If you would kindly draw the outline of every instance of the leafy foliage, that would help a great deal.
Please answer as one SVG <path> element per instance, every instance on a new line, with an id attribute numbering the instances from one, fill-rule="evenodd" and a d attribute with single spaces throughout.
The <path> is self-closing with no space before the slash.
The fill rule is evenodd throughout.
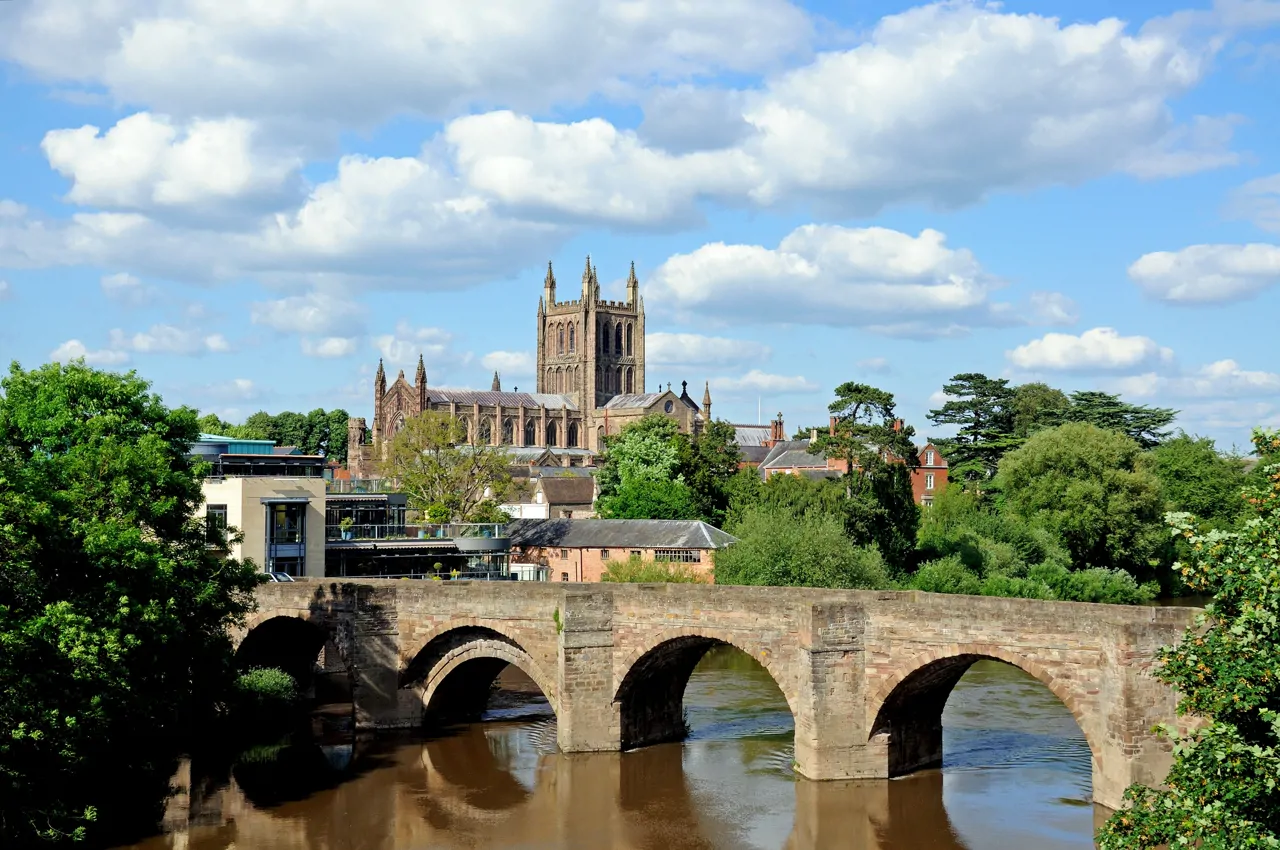
<path id="1" fill-rule="evenodd" d="M 848 588 L 882 588 L 889 584 L 889 575 L 883 558 L 876 546 L 857 546 L 847 536 L 841 522 L 831 515 L 820 513 L 797 515 L 783 508 L 752 507 L 745 511 L 741 520 L 730 530 L 740 541 L 719 552 L 716 557 L 715 576 L 717 584 L 776 585 Z"/>
<path id="2" fill-rule="evenodd" d="M 401 491 L 407 495 L 409 506 L 436 517 L 447 516 L 447 521 L 475 516 L 483 503 L 500 501 L 510 483 L 507 456 L 496 447 L 466 445 L 466 426 L 446 413 L 426 411 L 405 421 L 404 427 L 391 438 L 381 465 L 381 474 L 396 481 Z"/>
<path id="3" fill-rule="evenodd" d="M 1063 419 L 1072 405 L 1068 396 L 1060 390 L 1041 382 L 1032 382 L 1015 387 L 1012 403 L 1013 413 L 1013 434 L 1019 441 L 1024 440 L 1037 430 L 1062 424 Z"/>
<path id="4" fill-rule="evenodd" d="M 664 519 L 683 520 L 700 518 L 691 488 L 679 480 L 632 479 L 626 481 L 609 496 L 599 498 L 596 506 L 598 515 L 602 518 L 613 519 Z"/>
<path id="5" fill-rule="evenodd" d="M 1247 508 L 1241 493 L 1245 482 L 1244 465 L 1240 458 L 1220 456 L 1212 439 L 1189 436 L 1184 432 L 1152 449 L 1153 470 L 1160 480 L 1168 511 L 1189 513 L 1220 528 L 1233 524 Z"/>
<path id="6" fill-rule="evenodd" d="M 959 427 L 955 437 L 933 439 L 934 443 L 948 460 L 951 479 L 959 481 L 985 482 L 994 476 L 1000 459 L 1007 451 L 1018 446 L 1021 441 L 1014 433 L 1017 413 L 1015 405 L 1016 394 L 1005 379 L 994 379 L 980 373 L 960 373 L 943 386 L 943 392 L 951 398 L 940 408 L 929 412 L 928 418 L 934 425 L 953 425 Z"/>
<path id="7" fill-rule="evenodd" d="M 1102 850 L 1136 850 L 1158 846 L 1197 847 L 1213 850 L 1280 847 L 1280 466 L 1268 466 L 1265 480 L 1248 495 L 1257 515 L 1236 532 L 1213 530 L 1202 534 L 1189 514 L 1170 514 L 1170 526 L 1191 545 L 1192 560 L 1178 566 L 1190 587 L 1214 594 L 1205 616 L 1177 645 L 1162 651 L 1158 678 L 1180 691 L 1179 712 L 1201 718 L 1203 726 L 1182 735 L 1166 730 L 1175 740 L 1175 758 L 1163 790 L 1135 784 L 1125 793 L 1129 807 L 1113 815 L 1097 837 Z M 1255 431 L 1254 443 L 1262 457 L 1280 448 L 1280 433 Z"/>
<path id="8" fill-rule="evenodd" d="M 242 425 L 229 424 L 213 414 L 207 414 L 198 419 L 201 432 L 244 439 L 271 440 L 277 445 L 290 445 L 298 447 L 303 454 L 320 455 L 341 460 L 347 456 L 348 432 L 348 412 L 341 409 L 327 411 L 318 408 L 306 414 L 288 411 L 273 415 L 263 411 L 251 414 Z"/>
<path id="9" fill-rule="evenodd" d="M 836 387 L 835 398 L 828 406 L 834 421 L 826 431 L 820 431 L 814 449 L 845 462 L 845 485 L 850 495 L 863 492 L 869 486 L 877 471 L 888 463 L 913 467 L 919 464 L 913 440 L 914 428 L 902 425 L 895 415 L 896 405 L 893 394 L 866 384 L 847 382 Z"/>
<path id="10" fill-rule="evenodd" d="M 1002 510 L 1043 526 L 1063 542 L 1075 567 L 1121 568 L 1137 576 L 1150 575 L 1150 561 L 1167 549 L 1167 537 L 1162 530 L 1163 500 L 1150 457 L 1128 436 L 1083 423 L 1073 423 L 1035 433 L 1021 448 L 1004 456 L 1000 464 L 997 483 L 1003 499 Z"/>
<path id="11" fill-rule="evenodd" d="M 168 410 L 137 375 L 100 372 L 76 363 L 25 371 L 13 363 L 0 394 L 0 682 L 0 844 L 23 847 L 39 839 L 103 838 L 128 827 L 134 817 L 151 823 L 158 812 L 138 812 L 138 800 L 160 800 L 189 728 L 231 692 L 234 674 L 227 628 L 243 620 L 259 577 L 251 566 L 227 559 L 207 545 L 207 528 L 195 514 L 202 501 L 199 467 L 185 455 L 199 431 L 194 410 Z"/>
<path id="12" fill-rule="evenodd" d="M 716 420 L 706 424 L 701 432 L 693 436 L 681 434 L 675 438 L 677 447 L 679 474 L 690 490 L 696 509 L 696 515 L 712 525 L 720 528 L 724 525 L 732 494 L 729 483 L 737 473 L 742 454 L 736 442 L 734 427 L 725 421 Z"/>
<path id="13" fill-rule="evenodd" d="M 1098 391 L 1080 391 L 1070 394 L 1071 405 L 1062 415 L 1062 422 L 1087 423 L 1099 428 L 1125 434 L 1145 449 L 1153 448 L 1169 436 L 1168 428 L 1177 415 L 1177 410 L 1162 408 L 1155 408 L 1123 402 L 1118 396 Z"/>
<path id="14" fill-rule="evenodd" d="M 706 574 L 691 564 L 666 561 L 644 560 L 634 555 L 626 560 L 611 561 L 602 575 L 601 581 L 619 583 L 705 583 L 709 580 Z"/>

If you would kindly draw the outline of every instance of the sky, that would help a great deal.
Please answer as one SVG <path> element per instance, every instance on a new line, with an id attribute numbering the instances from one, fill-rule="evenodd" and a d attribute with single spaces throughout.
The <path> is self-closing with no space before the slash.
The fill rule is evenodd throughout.
<path id="1" fill-rule="evenodd" d="M 824 422 L 834 386 L 853 379 L 887 389 L 920 434 L 943 434 L 925 420 L 952 374 L 967 372 L 1119 393 L 1131 402 L 1178 408 L 1180 427 L 1244 449 L 1251 427 L 1280 425 L 1280 0 L 943 2 L 931 4 L 765 0 L 368 0 L 0 0 L 0 359 L 30 366 L 82 357 L 95 367 L 138 370 L 166 400 L 239 421 L 252 412 L 341 408 L 369 417 L 376 362 L 411 373 L 421 352 L 432 386 L 486 388 L 498 369 L 505 389 L 532 389 L 537 304 L 548 261 L 564 298 L 576 297 L 588 253 L 607 296 L 619 297 L 633 260 L 647 306 L 648 389 L 687 381 L 695 398 L 709 380 L 716 417 L 749 423 L 782 412 L 790 430 Z"/>

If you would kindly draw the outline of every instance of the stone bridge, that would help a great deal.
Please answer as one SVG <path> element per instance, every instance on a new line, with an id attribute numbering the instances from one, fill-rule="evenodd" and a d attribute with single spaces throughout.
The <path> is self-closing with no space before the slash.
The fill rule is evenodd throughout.
<path id="1" fill-rule="evenodd" d="M 350 672 L 357 723 L 366 728 L 411 727 L 435 718 L 464 719 L 480 715 L 498 672 L 512 663 L 538 684 L 556 713 L 559 747 L 566 752 L 617 751 L 680 738 L 685 734 L 682 701 L 689 675 L 708 648 L 728 643 L 756 659 L 775 679 L 794 717 L 796 771 L 814 780 L 887 778 L 942 764 L 942 711 L 953 686 L 975 660 L 992 659 L 1015 665 L 1043 682 L 1071 711 L 1091 748 L 1094 801 L 1115 809 L 1130 782 L 1160 783 L 1170 763 L 1169 748 L 1150 731 L 1156 723 L 1175 721 L 1175 694 L 1150 676 L 1156 650 L 1177 640 L 1193 619 L 1194 609 L 1136 607 L 899 592 L 717 586 L 367 580 L 356 582 L 311 581 L 264 585 L 258 592 L 258 609 L 235 638 L 243 655 L 309 667 L 323 650 L 327 667 Z"/>

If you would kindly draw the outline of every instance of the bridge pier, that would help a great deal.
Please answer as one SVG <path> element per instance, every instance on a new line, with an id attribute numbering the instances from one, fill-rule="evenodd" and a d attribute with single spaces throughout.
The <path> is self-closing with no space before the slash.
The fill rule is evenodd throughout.
<path id="1" fill-rule="evenodd" d="M 1019 667 L 1045 684 L 1076 718 L 1093 756 L 1093 800 L 1115 809 L 1130 783 L 1160 784 L 1171 761 L 1170 747 L 1151 732 L 1157 723 L 1177 722 L 1176 695 L 1151 675 L 1160 647 L 1178 641 L 1197 611 L 926 594 L 685 585 L 595 585 L 513 582 L 445 582 L 370 580 L 359 582 L 303 582 L 263 586 L 249 629 L 282 617 L 306 621 L 319 632 L 295 644 L 300 647 L 335 646 L 351 674 L 357 724 L 367 729 L 422 725 L 427 709 L 476 708 L 501 664 L 515 664 L 539 685 L 556 712 L 559 748 L 568 753 L 617 751 L 684 737 L 683 696 L 690 672 L 709 647 L 733 645 L 760 663 L 779 685 L 795 720 L 795 771 L 812 780 L 882 779 L 942 765 L 942 712 L 953 687 L 976 660 L 993 659 Z M 266 635 L 282 633 L 277 622 L 247 643 L 261 648 Z"/>

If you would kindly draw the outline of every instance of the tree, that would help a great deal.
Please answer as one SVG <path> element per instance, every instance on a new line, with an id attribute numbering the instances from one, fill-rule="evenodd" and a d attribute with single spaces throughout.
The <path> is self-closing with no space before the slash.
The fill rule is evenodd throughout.
<path id="1" fill-rule="evenodd" d="M 1032 382 L 1015 387 L 1012 403 L 1013 421 L 1013 435 L 1019 440 L 1025 440 L 1033 432 L 1043 427 L 1051 427 L 1062 424 L 1063 417 L 1071 405 L 1070 398 L 1060 390 L 1041 382 Z"/>
<path id="2" fill-rule="evenodd" d="M 956 425 L 959 431 L 954 438 L 936 438 L 932 441 L 947 459 L 952 479 L 958 481 L 985 482 L 995 475 L 1001 457 L 1022 442 L 1015 434 L 1016 412 L 1015 404 L 1016 394 L 1005 379 L 992 379 L 981 373 L 963 373 L 955 375 L 942 389 L 950 399 L 939 409 L 931 410 L 926 418 L 935 425 Z"/>
<path id="3" fill-rule="evenodd" d="M 162 801 L 172 767 L 193 726 L 230 694 L 235 679 L 228 628 L 243 622 L 259 577 L 253 567 L 226 558 L 210 547 L 202 516 L 201 466 L 186 455 L 200 430 L 194 410 L 169 410 L 137 375 L 100 372 L 76 362 L 24 371 L 15 363 L 0 384 L 0 687 L 0 844 L 11 847 L 81 836 L 103 841 L 140 821 L 151 825 L 159 815 L 146 801 Z"/>
<path id="4" fill-rule="evenodd" d="M 875 546 L 857 546 L 847 536 L 840 520 L 830 515 L 814 513 L 797 516 L 784 508 L 749 508 L 731 531 L 740 540 L 716 554 L 715 579 L 718 584 L 767 585 L 856 588 L 882 588 L 889 585 L 889 577 L 882 555 Z"/>
<path id="5" fill-rule="evenodd" d="M 864 491 L 878 468 L 887 463 L 904 463 L 911 467 L 919 464 L 912 439 L 915 430 L 895 418 L 895 401 L 892 394 L 866 384 L 846 381 L 835 389 L 836 398 L 828 406 L 834 421 L 826 431 L 820 432 L 814 449 L 844 461 L 846 487 L 850 495 Z"/>
<path id="6" fill-rule="evenodd" d="M 1003 498 L 1002 509 L 1050 529 L 1068 549 L 1074 568 L 1095 567 L 1121 568 L 1141 578 L 1150 574 L 1149 561 L 1166 549 L 1166 536 L 1162 531 L 1163 499 L 1150 456 L 1126 435 L 1084 423 L 1073 423 L 1034 433 L 1021 448 L 1007 454 L 1000 463 L 997 484 Z"/>
<path id="7" fill-rule="evenodd" d="M 679 479 L 680 452 L 675 442 L 678 428 L 677 422 L 659 414 L 653 414 L 625 426 L 620 433 L 604 437 L 604 451 L 598 459 L 597 480 L 601 497 L 611 496 L 624 481 L 639 480 L 661 481 Z"/>
<path id="8" fill-rule="evenodd" d="M 1257 514 L 1238 531 L 1201 533 L 1190 514 L 1170 514 L 1170 525 L 1190 546 L 1192 560 L 1176 565 L 1191 588 L 1213 594 L 1213 603 L 1177 645 L 1163 650 L 1156 676 L 1180 692 L 1179 713 L 1199 718 L 1202 725 L 1184 735 L 1165 729 L 1175 741 L 1174 761 L 1162 789 L 1135 784 L 1125 793 L 1129 807 L 1113 814 L 1097 837 L 1102 850 L 1142 850 L 1159 846 L 1231 850 L 1280 847 L 1280 632 L 1276 625 L 1280 604 L 1280 466 L 1269 466 L 1263 485 L 1252 488 L 1248 498 Z M 1280 433 L 1256 431 L 1253 440 L 1263 456 L 1269 447 L 1280 448 Z"/>
<path id="9" fill-rule="evenodd" d="M 1160 479 L 1168 511 L 1189 513 L 1216 526 L 1230 525 L 1241 515 L 1246 506 L 1241 494 L 1245 481 L 1244 465 L 1241 459 L 1219 455 L 1212 439 L 1196 437 L 1181 432 L 1175 437 L 1165 441 L 1151 451 L 1155 473 Z"/>
<path id="10" fill-rule="evenodd" d="M 423 511 L 442 507 L 452 521 L 472 515 L 485 500 L 501 501 L 510 483 L 507 456 L 497 447 L 466 445 L 466 427 L 447 413 L 425 411 L 419 415 L 406 420 L 403 427 L 388 443 L 385 457 L 380 466 L 382 475 L 395 481 L 402 492 L 406 493 L 410 508 Z"/>
<path id="11" fill-rule="evenodd" d="M 619 519 L 657 519 L 682 520 L 699 519 L 699 512 L 695 497 L 691 489 L 679 480 L 653 480 L 645 478 L 632 478 L 627 480 L 609 496 L 601 496 L 597 503 L 597 511 L 600 518 Z"/>
<path id="12" fill-rule="evenodd" d="M 693 436 L 681 434 L 675 438 L 677 450 L 679 474 L 690 489 L 698 516 L 718 528 L 724 525 L 730 499 L 730 481 L 737 474 L 742 454 L 736 442 L 736 433 L 732 424 L 718 420 L 706 424 L 701 432 Z"/>
<path id="13" fill-rule="evenodd" d="M 1169 436 L 1168 428 L 1178 414 L 1177 410 L 1124 403 L 1118 396 L 1098 391 L 1079 391 L 1071 394 L 1071 406 L 1062 415 L 1062 422 L 1082 422 L 1091 424 L 1099 428 L 1120 432 L 1128 436 L 1145 449 L 1153 448 Z"/>

